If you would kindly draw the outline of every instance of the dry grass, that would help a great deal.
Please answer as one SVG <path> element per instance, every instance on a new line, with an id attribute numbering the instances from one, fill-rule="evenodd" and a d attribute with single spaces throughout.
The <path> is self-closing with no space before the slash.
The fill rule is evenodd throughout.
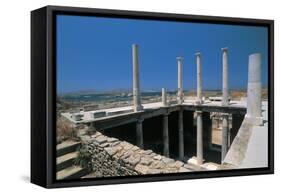
<path id="1" fill-rule="evenodd" d="M 242 91 L 236 90 L 238 91 L 231 91 L 230 93 L 232 101 L 233 100 L 239 100 L 243 97 L 246 97 L 247 96 L 246 91 Z"/>
<path id="2" fill-rule="evenodd" d="M 76 140 L 77 138 L 77 129 L 74 127 L 68 122 L 64 119 L 60 117 L 57 120 L 57 143 L 60 143 L 62 141 L 71 139 L 72 140 Z"/>

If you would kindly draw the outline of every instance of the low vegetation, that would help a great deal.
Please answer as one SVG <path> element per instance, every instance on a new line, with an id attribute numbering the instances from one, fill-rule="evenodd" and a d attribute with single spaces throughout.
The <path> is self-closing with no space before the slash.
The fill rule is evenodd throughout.
<path id="1" fill-rule="evenodd" d="M 62 141 L 69 140 L 77 140 L 77 129 L 71 125 L 68 121 L 61 117 L 58 117 L 57 120 L 57 143 L 61 143 Z"/>

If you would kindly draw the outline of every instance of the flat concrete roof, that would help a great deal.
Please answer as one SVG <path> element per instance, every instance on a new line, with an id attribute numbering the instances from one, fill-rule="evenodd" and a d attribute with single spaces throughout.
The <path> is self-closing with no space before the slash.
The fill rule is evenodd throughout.
<path id="1" fill-rule="evenodd" d="M 132 114 L 136 114 L 136 112 L 133 112 L 133 106 L 127 106 L 123 107 L 119 107 L 107 109 L 103 109 L 90 111 L 81 111 L 76 113 L 72 113 L 66 112 L 67 113 L 62 113 L 60 114 L 69 120 L 74 123 L 84 123 L 98 121 L 102 119 L 108 119 L 114 117 L 122 116 Z M 186 100 L 180 105 L 185 107 L 184 109 L 186 110 L 190 110 L 201 109 L 207 111 L 212 111 L 214 112 L 219 111 L 225 109 L 224 111 L 231 111 L 232 108 L 235 112 L 235 110 L 246 109 L 246 103 L 243 101 L 231 101 L 229 105 L 227 106 L 223 106 L 222 107 L 221 102 L 206 100 L 203 104 L 199 105 L 195 104 L 195 100 Z M 143 106 L 143 110 L 138 112 L 142 113 L 163 108 L 172 108 L 178 106 L 179 106 L 179 104 L 173 104 L 167 107 L 163 106 L 162 102 L 158 102 L 154 103 L 142 104 Z M 86 116 L 96 113 L 101 113 L 99 112 L 104 112 L 108 115 L 112 115 L 111 116 L 106 116 L 98 118 L 91 118 L 91 116 Z M 74 114 L 80 114 L 84 116 L 78 121 L 70 117 Z"/>

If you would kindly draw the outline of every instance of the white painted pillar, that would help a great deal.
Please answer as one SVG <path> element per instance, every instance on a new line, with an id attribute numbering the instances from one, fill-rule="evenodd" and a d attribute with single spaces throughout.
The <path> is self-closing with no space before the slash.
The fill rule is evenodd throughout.
<path id="1" fill-rule="evenodd" d="M 227 153 L 228 149 L 228 144 L 229 128 L 229 115 L 227 113 L 223 113 L 225 114 L 222 114 L 222 137 L 221 154 L 221 163 L 223 163 L 223 161 Z"/>
<path id="2" fill-rule="evenodd" d="M 263 123 L 262 112 L 261 107 L 262 103 L 261 98 L 261 91 L 262 87 L 261 80 L 261 54 L 257 53 L 253 54 L 252 53 L 249 57 L 248 76 L 247 100 L 247 111 L 246 118 L 247 118 L 255 125 L 262 125 Z"/>
<path id="3" fill-rule="evenodd" d="M 163 134 L 164 148 L 163 152 L 164 156 L 169 157 L 169 136 L 168 121 L 168 113 L 165 113 L 163 117 Z"/>
<path id="4" fill-rule="evenodd" d="M 223 73 L 222 78 L 223 76 L 222 91 L 222 105 L 225 106 L 229 105 L 229 97 L 228 80 L 228 48 L 222 48 L 222 63 Z"/>
<path id="5" fill-rule="evenodd" d="M 179 138 L 179 158 L 182 160 L 184 160 L 184 136 L 183 121 L 183 109 L 180 109 L 178 113 L 179 114 L 178 118 L 178 122 Z"/>
<path id="6" fill-rule="evenodd" d="M 203 130 L 202 115 L 202 111 L 196 111 L 197 115 L 197 164 L 199 164 L 199 165 L 203 163 Z"/>
<path id="7" fill-rule="evenodd" d="M 177 98 L 178 104 L 182 104 L 183 102 L 183 85 L 182 72 L 182 68 L 183 58 L 181 57 L 177 57 L 178 69 L 178 95 L 177 93 L 178 97 Z"/>
<path id="8" fill-rule="evenodd" d="M 162 88 L 162 104 L 163 106 L 167 106 L 167 94 L 165 88 Z"/>
<path id="9" fill-rule="evenodd" d="M 143 129 L 142 122 L 143 124 L 143 119 L 138 119 L 137 123 L 136 124 L 136 132 L 137 146 L 141 148 L 142 150 L 143 148 Z"/>
<path id="10" fill-rule="evenodd" d="M 137 44 L 133 44 L 132 46 L 132 50 L 133 66 L 133 92 L 134 110 L 136 112 L 142 110 L 143 108 L 141 104 L 140 84 L 139 77 L 139 71 L 138 54 L 138 46 Z"/>
<path id="11" fill-rule="evenodd" d="M 201 104 L 203 103 L 202 98 L 202 69 L 201 65 L 202 67 L 201 58 L 201 53 L 199 52 L 195 54 L 196 56 L 197 72 L 197 98 L 196 102 L 197 104 Z"/>

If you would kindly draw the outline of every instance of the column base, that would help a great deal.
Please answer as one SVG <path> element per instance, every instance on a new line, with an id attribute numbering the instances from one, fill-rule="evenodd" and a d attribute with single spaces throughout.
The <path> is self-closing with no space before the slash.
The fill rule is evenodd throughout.
<path id="1" fill-rule="evenodd" d="M 200 105 L 204 103 L 204 101 L 202 100 L 196 100 L 195 103 L 196 105 Z"/>
<path id="2" fill-rule="evenodd" d="M 141 105 L 134 107 L 134 111 L 137 112 L 138 111 L 142 111 L 143 110 L 143 106 Z"/>
<path id="3" fill-rule="evenodd" d="M 184 101 L 185 100 L 181 99 L 177 98 L 177 102 L 178 104 L 182 104 Z"/>
<path id="4" fill-rule="evenodd" d="M 258 126 L 263 126 L 263 117 L 253 117 L 246 114 L 245 117 L 251 124 Z"/>

